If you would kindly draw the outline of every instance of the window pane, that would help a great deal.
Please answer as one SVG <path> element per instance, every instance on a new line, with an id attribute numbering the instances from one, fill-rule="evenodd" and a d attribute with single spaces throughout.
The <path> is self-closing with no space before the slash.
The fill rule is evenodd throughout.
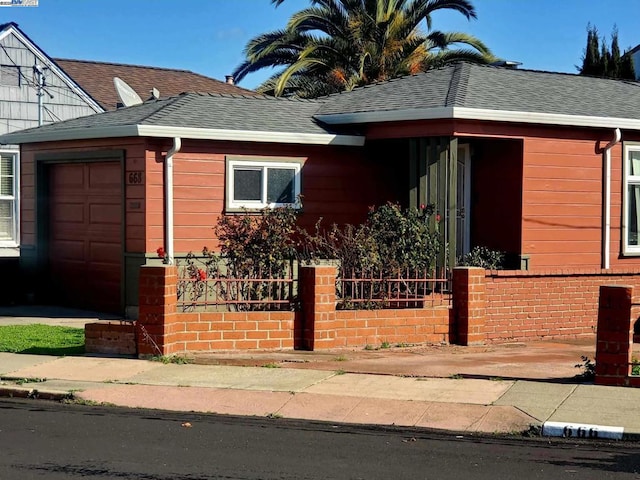
<path id="1" fill-rule="evenodd" d="M 0 195 L 12 196 L 14 195 L 13 188 L 14 179 L 13 175 L 14 169 L 14 157 L 11 155 L 2 155 L 0 158 Z"/>
<path id="2" fill-rule="evenodd" d="M 14 160 L 14 155 L 0 155 L 0 175 L 6 175 L 13 176 Z"/>
<path id="3" fill-rule="evenodd" d="M 245 169 L 235 168 L 233 172 L 235 177 L 233 178 L 234 184 L 234 201 L 261 201 L 262 183 L 262 169 Z"/>
<path id="4" fill-rule="evenodd" d="M 267 203 L 295 203 L 295 190 L 294 185 L 295 173 L 295 169 L 275 168 L 269 168 L 267 172 Z"/>
<path id="5" fill-rule="evenodd" d="M 639 246 L 640 244 L 639 234 L 640 222 L 640 185 L 628 185 L 628 197 L 627 244 L 630 246 Z"/>
<path id="6" fill-rule="evenodd" d="M 632 176 L 640 176 L 640 151 L 629 151 L 629 155 L 628 174 Z"/>
<path id="7" fill-rule="evenodd" d="M 14 232 L 13 227 L 14 223 L 13 218 L 13 201 L 9 200 L 0 200 L 0 240 L 14 240 Z"/>

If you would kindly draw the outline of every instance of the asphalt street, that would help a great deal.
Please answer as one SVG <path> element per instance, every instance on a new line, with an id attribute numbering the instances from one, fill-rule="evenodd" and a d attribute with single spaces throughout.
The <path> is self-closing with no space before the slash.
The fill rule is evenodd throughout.
<path id="1" fill-rule="evenodd" d="M 635 444 L 593 442 L 445 434 L 416 429 L 387 428 L 286 420 L 114 408 L 91 405 L 63 404 L 33 400 L 2 399 L 0 403 L 0 479 L 131 479 L 154 480 L 232 479 L 458 479 L 462 478 L 485 479 L 608 479 L 640 479 L 640 448 Z"/>

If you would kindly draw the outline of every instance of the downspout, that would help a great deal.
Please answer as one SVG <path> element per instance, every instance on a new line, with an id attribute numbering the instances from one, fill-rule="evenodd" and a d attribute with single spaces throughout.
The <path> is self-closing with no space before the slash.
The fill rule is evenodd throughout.
<path id="1" fill-rule="evenodd" d="M 173 196 L 173 156 L 181 150 L 181 137 L 174 137 L 173 142 L 173 147 L 167 152 L 164 164 L 164 197 L 165 203 L 164 207 L 165 215 L 164 223 L 165 227 L 165 263 L 169 265 L 174 265 L 174 219 Z"/>
<path id="2" fill-rule="evenodd" d="M 621 141 L 621 132 L 619 128 L 616 128 L 614 132 L 614 138 L 601 150 L 604 154 L 604 226 L 603 237 L 602 260 L 602 269 L 610 269 L 610 244 L 611 203 L 611 155 L 610 150 Z"/>

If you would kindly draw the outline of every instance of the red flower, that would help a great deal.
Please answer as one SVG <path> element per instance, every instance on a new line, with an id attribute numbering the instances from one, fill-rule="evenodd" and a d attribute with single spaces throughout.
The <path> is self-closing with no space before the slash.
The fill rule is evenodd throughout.
<path id="1" fill-rule="evenodd" d="M 199 277 L 201 281 L 205 281 L 207 277 L 207 274 L 205 270 L 199 269 L 198 271 Z"/>
<path id="2" fill-rule="evenodd" d="M 435 215 L 436 222 L 438 222 L 439 223 L 441 219 L 441 215 L 439 213 Z"/>
<path id="3" fill-rule="evenodd" d="M 421 204 L 420 207 L 421 210 L 423 210 L 427 207 L 426 206 L 425 204 Z"/>
<path id="4" fill-rule="evenodd" d="M 166 255 L 166 253 L 163 247 L 159 247 L 156 251 L 159 258 L 163 258 L 164 259 Z"/>

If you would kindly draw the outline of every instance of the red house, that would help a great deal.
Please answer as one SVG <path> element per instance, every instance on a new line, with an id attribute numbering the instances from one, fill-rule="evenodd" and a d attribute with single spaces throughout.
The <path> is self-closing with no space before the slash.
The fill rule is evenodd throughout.
<path id="1" fill-rule="evenodd" d="M 511 270 L 485 272 L 482 341 L 501 341 L 533 337 L 579 335 L 594 331 L 597 286 L 604 283 L 640 283 L 640 83 L 553 73 L 459 63 L 316 100 L 191 93 L 1 136 L 0 143 L 21 144 L 21 260 L 30 287 L 37 288 L 38 294 L 83 307 L 133 313 L 137 304 L 139 266 L 156 262 L 156 249 L 163 244 L 171 257 L 215 245 L 211 228 L 219 215 L 292 202 L 299 193 L 305 198 L 301 222 L 311 227 L 320 216 L 328 223 L 359 223 L 369 207 L 391 200 L 407 205 L 431 204 L 442 216 L 451 267 L 457 256 L 478 245 L 507 252 Z"/>

